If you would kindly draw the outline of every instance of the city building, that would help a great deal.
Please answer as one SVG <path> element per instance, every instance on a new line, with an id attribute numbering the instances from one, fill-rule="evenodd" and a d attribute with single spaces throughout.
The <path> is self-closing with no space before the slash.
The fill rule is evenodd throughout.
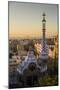
<path id="1" fill-rule="evenodd" d="M 17 67 L 21 61 L 20 56 L 12 54 L 11 52 L 9 55 L 9 85 L 12 85 L 17 83 L 17 79 L 16 75 Z"/>

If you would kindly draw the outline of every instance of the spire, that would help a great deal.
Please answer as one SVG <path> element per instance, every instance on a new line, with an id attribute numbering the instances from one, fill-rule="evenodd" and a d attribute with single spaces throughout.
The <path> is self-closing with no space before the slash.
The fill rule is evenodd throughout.
<path id="1" fill-rule="evenodd" d="M 42 14 L 43 18 L 42 22 L 46 22 L 45 18 L 46 14 L 44 13 Z"/>
<path id="2" fill-rule="evenodd" d="M 42 17 L 43 15 L 42 23 L 42 27 L 43 39 L 43 48 L 45 51 L 45 37 L 46 27 L 46 23 L 45 16 L 46 16 L 44 12 L 43 14 Z"/>
<path id="3" fill-rule="evenodd" d="M 44 11 L 43 16 L 46 16 L 45 12 Z"/>
<path id="4" fill-rule="evenodd" d="M 46 60 L 48 56 L 47 49 L 46 39 L 45 35 L 46 31 L 46 19 L 45 18 L 46 14 L 44 13 L 41 15 L 43 16 L 42 23 L 42 52 L 41 50 L 40 58 Z"/>

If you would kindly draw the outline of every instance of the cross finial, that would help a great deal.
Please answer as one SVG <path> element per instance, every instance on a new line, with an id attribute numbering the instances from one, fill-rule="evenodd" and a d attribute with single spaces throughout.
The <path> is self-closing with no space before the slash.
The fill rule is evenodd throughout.
<path id="1" fill-rule="evenodd" d="M 43 16 L 46 16 L 45 12 L 44 11 Z"/>

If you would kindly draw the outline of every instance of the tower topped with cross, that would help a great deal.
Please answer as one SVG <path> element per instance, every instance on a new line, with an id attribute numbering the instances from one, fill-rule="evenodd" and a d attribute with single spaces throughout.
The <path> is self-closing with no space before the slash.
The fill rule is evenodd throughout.
<path id="1" fill-rule="evenodd" d="M 46 30 L 46 17 L 45 19 L 46 15 L 44 12 L 42 16 L 43 17 L 42 22 L 42 48 L 41 52 L 39 56 L 39 62 L 41 66 L 41 71 L 43 72 L 47 70 L 47 65 L 48 53 L 48 48 L 46 42 L 46 34 L 45 36 Z"/>

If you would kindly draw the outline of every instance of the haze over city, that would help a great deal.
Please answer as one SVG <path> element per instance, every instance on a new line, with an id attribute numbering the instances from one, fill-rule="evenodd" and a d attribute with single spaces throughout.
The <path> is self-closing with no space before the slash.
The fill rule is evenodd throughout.
<path id="1" fill-rule="evenodd" d="M 15 2 L 10 2 L 9 5 L 9 37 L 12 38 L 35 38 L 33 37 L 38 38 L 42 37 L 42 15 L 44 11 L 46 14 L 46 37 L 50 37 L 56 35 L 57 35 L 58 31 L 57 30 L 58 27 L 57 22 L 57 18 L 58 14 L 57 16 L 58 9 L 57 11 L 57 5 L 53 4 L 49 4 L 51 5 L 47 4 L 33 3 L 27 3 L 19 2 L 21 3 Z"/>

